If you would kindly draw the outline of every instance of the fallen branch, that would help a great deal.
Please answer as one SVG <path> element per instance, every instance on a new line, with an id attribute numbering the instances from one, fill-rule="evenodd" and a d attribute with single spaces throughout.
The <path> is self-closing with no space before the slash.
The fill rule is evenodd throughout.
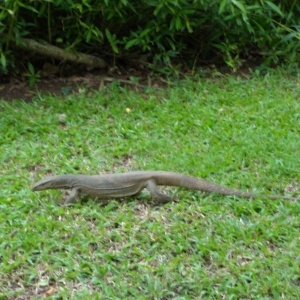
<path id="1" fill-rule="evenodd" d="M 47 43 L 43 44 L 35 41 L 36 40 L 22 38 L 20 43 L 15 46 L 22 49 L 26 51 L 33 51 L 42 55 L 63 61 L 70 61 L 72 62 L 86 65 L 89 69 L 98 68 L 103 68 L 107 67 L 107 63 L 102 59 L 91 55 L 80 53 L 74 53 L 68 52 L 62 49 Z"/>

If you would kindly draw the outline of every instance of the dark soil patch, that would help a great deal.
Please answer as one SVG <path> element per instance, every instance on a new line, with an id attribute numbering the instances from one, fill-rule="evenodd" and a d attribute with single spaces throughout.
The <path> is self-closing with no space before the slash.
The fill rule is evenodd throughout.
<path id="1" fill-rule="evenodd" d="M 149 87 L 159 88 L 160 87 L 164 87 L 166 82 L 162 79 L 151 79 L 145 71 L 144 75 L 140 72 L 133 72 L 133 75 L 123 74 L 114 74 L 110 75 L 106 72 L 87 72 L 83 74 L 79 74 L 68 77 L 58 77 L 42 78 L 31 87 L 26 79 L 27 78 L 12 78 L 6 83 L 0 83 L 0 100 L 10 101 L 16 99 L 21 99 L 25 101 L 31 101 L 33 97 L 39 94 L 43 95 L 48 94 L 59 96 L 66 96 L 70 94 L 78 94 L 80 87 L 84 87 L 89 90 L 96 90 L 101 91 L 104 87 L 114 83 L 124 86 L 125 85 L 135 89 L 141 89 Z"/>
<path id="2" fill-rule="evenodd" d="M 83 86 L 88 89 L 101 91 L 102 88 L 111 84 L 116 83 L 123 86 L 126 85 L 131 88 L 141 90 L 148 87 L 159 88 L 164 88 L 167 84 L 167 80 L 162 78 L 152 78 L 149 71 L 145 69 L 141 71 L 130 67 L 129 71 L 125 70 L 120 71 L 120 69 L 113 72 L 109 72 L 105 70 L 86 72 L 79 71 L 79 70 L 69 77 L 63 76 L 43 76 L 32 86 L 29 85 L 28 78 L 22 77 L 12 77 L 6 80 L 0 80 L 0 100 L 10 101 L 16 99 L 21 99 L 25 101 L 31 101 L 33 97 L 38 94 L 42 95 L 49 94 L 59 96 L 66 96 L 70 94 L 75 94 L 79 93 L 79 88 Z M 258 65 L 257 62 L 250 61 L 245 63 L 243 67 L 237 72 L 233 72 L 229 67 L 223 65 L 223 66 L 217 68 L 214 66 L 205 67 L 200 71 L 205 74 L 205 78 L 213 77 L 216 70 L 221 74 L 225 74 L 233 76 L 250 76 L 250 69 L 254 69 Z M 182 77 L 191 75 L 191 70 L 185 70 L 185 71 Z"/>

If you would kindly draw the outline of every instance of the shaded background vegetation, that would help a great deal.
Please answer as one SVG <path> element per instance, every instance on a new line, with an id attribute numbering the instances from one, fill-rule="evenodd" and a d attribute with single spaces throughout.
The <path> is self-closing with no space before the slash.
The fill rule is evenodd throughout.
<path id="1" fill-rule="evenodd" d="M 241 65 L 243 60 L 254 56 L 265 64 L 284 62 L 294 66 L 299 58 L 299 43 L 300 27 L 297 19 L 300 14 L 300 6 L 297 1 L 231 0 L 214 1 L 208 0 L 167 0 L 163 1 L 153 0 L 142 1 L 114 0 L 89 0 L 79 1 L 73 0 L 25 1 L 6 0 L 0 8 L 0 36 L 1 74 L 17 73 L 31 66 L 31 72 L 44 58 L 39 57 L 33 53 L 20 51 L 17 47 L 24 37 L 54 45 L 71 52 L 81 52 L 104 58 L 111 65 L 120 63 L 132 65 L 138 61 L 153 70 L 167 73 L 171 70 L 179 69 L 183 66 L 192 68 L 200 63 L 225 63 L 235 70 Z"/>

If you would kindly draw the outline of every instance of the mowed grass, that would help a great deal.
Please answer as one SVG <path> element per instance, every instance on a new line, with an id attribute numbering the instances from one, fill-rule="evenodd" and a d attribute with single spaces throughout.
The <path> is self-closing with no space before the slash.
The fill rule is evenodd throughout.
<path id="1" fill-rule="evenodd" d="M 0 299 L 35 299 L 46 297 L 53 299 L 300 299 L 300 218 L 300 202 L 258 198 L 250 200 L 213 194 L 208 195 L 176 188 L 162 188 L 176 200 L 165 205 L 152 202 L 146 192 L 135 198 L 102 202 L 87 198 L 71 207 L 62 206 L 64 194 L 54 190 L 32 193 L 31 185 L 47 175 L 68 173 L 81 174 L 97 174 L 135 170 L 169 170 L 199 177 L 229 187 L 266 194 L 300 195 L 299 181 L 300 159 L 300 79 L 279 73 L 246 79 L 228 77 L 219 79 L 184 81 L 167 90 L 149 90 L 139 93 L 114 85 L 100 92 L 90 93 L 84 90 L 77 96 L 58 97 L 37 95 L 33 102 L 25 103 L 19 100 L 11 102 L 0 101 L 1 158 L 0 227 Z"/>

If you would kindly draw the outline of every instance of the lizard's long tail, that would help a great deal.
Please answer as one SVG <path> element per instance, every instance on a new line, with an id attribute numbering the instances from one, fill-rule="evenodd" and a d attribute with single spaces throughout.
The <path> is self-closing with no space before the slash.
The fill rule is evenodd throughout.
<path id="1" fill-rule="evenodd" d="M 238 196 L 246 198 L 254 198 L 258 195 L 255 194 L 239 190 L 232 189 L 212 183 L 205 180 L 194 177 L 187 176 L 183 175 L 181 179 L 180 186 L 190 189 L 192 189 L 210 193 L 218 193 L 224 195 L 231 195 Z"/>
<path id="2" fill-rule="evenodd" d="M 229 188 L 215 184 L 205 180 L 198 178 L 170 172 L 167 176 L 160 177 L 156 184 L 161 185 L 178 186 L 183 187 L 188 189 L 197 190 L 204 192 L 211 193 L 218 193 L 224 195 L 229 195 L 247 198 L 248 199 L 258 197 L 273 199 L 298 200 L 300 198 L 275 195 L 262 195 Z"/>

